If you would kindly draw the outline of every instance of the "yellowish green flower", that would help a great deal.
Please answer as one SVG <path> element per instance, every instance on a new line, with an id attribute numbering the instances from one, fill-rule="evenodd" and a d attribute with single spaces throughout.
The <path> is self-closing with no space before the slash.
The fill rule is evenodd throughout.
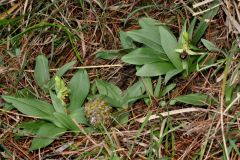
<path id="1" fill-rule="evenodd" d="M 55 88 L 57 96 L 61 101 L 64 106 L 65 104 L 65 100 L 67 96 L 68 96 L 70 91 L 66 86 L 64 81 L 58 76 L 56 76 L 55 79 Z"/>

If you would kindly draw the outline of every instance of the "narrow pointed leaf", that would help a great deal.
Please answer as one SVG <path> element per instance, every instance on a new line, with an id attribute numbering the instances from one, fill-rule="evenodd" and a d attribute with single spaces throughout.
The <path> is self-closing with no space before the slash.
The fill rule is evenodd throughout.
<path id="1" fill-rule="evenodd" d="M 173 90 L 176 86 L 176 84 L 174 83 L 172 84 L 170 84 L 165 87 L 161 93 L 160 96 L 161 97 L 165 96 L 166 94 Z"/>
<path id="2" fill-rule="evenodd" d="M 144 77 L 142 80 L 144 84 L 145 88 L 145 89 L 149 95 L 153 96 L 153 89 L 152 82 L 151 78 L 147 77 Z"/>
<path id="3" fill-rule="evenodd" d="M 195 31 L 195 33 L 192 39 L 192 43 L 193 45 L 197 45 L 201 38 L 205 33 L 205 32 L 208 27 L 208 23 L 209 23 L 208 21 L 212 19 L 218 12 L 219 6 L 220 6 L 219 3 L 219 2 L 220 1 L 216 0 L 210 5 L 209 4 L 209 8 L 213 7 L 217 5 L 218 5 L 218 7 L 216 7 L 206 12 L 203 16 L 198 26 Z"/>
<path id="4" fill-rule="evenodd" d="M 179 96 L 173 99 L 175 100 L 179 102 L 180 102 L 193 105 L 202 106 L 206 105 L 208 97 L 208 96 L 203 94 L 195 93 L 196 94 L 191 94 L 180 96 Z"/>
<path id="5" fill-rule="evenodd" d="M 164 81 L 164 82 L 166 85 L 168 81 L 173 77 L 178 74 L 182 72 L 184 70 L 173 69 L 175 70 L 170 70 L 170 71 L 166 73 Z"/>
<path id="6" fill-rule="evenodd" d="M 73 61 L 71 62 L 70 62 L 62 66 L 51 79 L 50 82 L 49 86 L 52 87 L 53 87 L 53 86 L 55 82 L 55 78 L 56 76 L 61 77 L 70 69 L 73 67 L 76 62 L 77 61 Z"/>
<path id="7" fill-rule="evenodd" d="M 220 50 L 216 45 L 209 41 L 205 39 L 201 39 L 202 42 L 205 47 L 210 51 L 215 51 L 219 52 Z"/>

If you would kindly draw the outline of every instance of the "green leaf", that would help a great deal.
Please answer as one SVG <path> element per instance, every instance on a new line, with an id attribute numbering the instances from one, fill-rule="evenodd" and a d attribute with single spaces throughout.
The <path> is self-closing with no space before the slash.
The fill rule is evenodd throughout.
<path id="1" fill-rule="evenodd" d="M 47 146 L 53 142 L 56 138 L 60 136 L 66 132 L 66 129 L 57 127 L 54 125 L 50 123 L 45 123 L 47 124 L 42 125 L 38 131 L 36 135 L 36 138 L 34 138 L 31 145 L 30 150 L 34 150 L 42 148 Z"/>
<path id="2" fill-rule="evenodd" d="M 110 60 L 118 58 L 120 58 L 124 55 L 127 54 L 133 50 L 133 48 L 128 48 L 128 49 L 112 50 L 106 50 L 97 52 L 96 57 L 96 58 L 107 59 L 105 60 Z"/>
<path id="3" fill-rule="evenodd" d="M 58 70 L 54 76 L 62 77 L 67 71 L 73 67 L 76 62 L 77 61 L 74 61 L 70 62 L 64 65 Z M 55 79 L 55 77 L 52 78 Z"/>
<path id="4" fill-rule="evenodd" d="M 145 91 L 145 87 L 142 81 L 139 81 L 137 82 L 126 90 L 124 93 L 124 94 L 128 94 L 129 97 L 132 98 L 142 95 Z"/>
<path id="5" fill-rule="evenodd" d="M 157 76 L 165 74 L 171 70 L 175 69 L 175 68 L 171 63 L 163 62 L 156 62 L 154 63 L 146 64 L 137 71 L 136 75 L 139 76 L 147 76 L 145 77 Z"/>
<path id="6" fill-rule="evenodd" d="M 146 47 L 147 48 L 139 48 L 122 57 L 122 61 L 131 64 L 140 65 L 148 63 L 156 62 L 161 61 L 169 61 L 167 56 L 166 55 L 156 51 L 150 48 Z"/>
<path id="7" fill-rule="evenodd" d="M 3 99 L 7 102 L 12 104 L 16 109 L 25 114 L 30 116 L 34 116 L 42 118 L 47 118 L 51 117 L 51 116 L 54 111 L 54 110 L 53 106 L 46 102 L 40 100 L 27 98 L 17 98 L 10 96 L 2 96 Z"/>
<path id="8" fill-rule="evenodd" d="M 54 117 L 58 120 L 58 122 L 62 124 L 63 127 L 70 130 L 74 132 L 79 132 L 80 130 L 76 123 L 73 121 L 69 115 L 62 113 L 55 112 L 54 114 L 53 112 Z"/>
<path id="9" fill-rule="evenodd" d="M 69 83 L 70 93 L 70 97 L 69 95 L 70 100 L 70 104 L 69 109 L 71 110 L 75 110 L 77 108 L 81 107 L 85 100 L 89 92 L 90 88 L 90 84 L 87 72 L 83 69 L 80 69 L 73 77 L 70 81 Z"/>
<path id="10" fill-rule="evenodd" d="M 176 84 L 174 83 L 167 85 L 163 90 L 160 95 L 160 97 L 163 97 L 164 96 L 171 91 L 176 87 Z"/>
<path id="11" fill-rule="evenodd" d="M 166 55 L 167 55 L 169 59 L 177 69 L 181 70 L 182 68 L 182 63 L 180 58 L 179 53 L 178 53 L 174 50 L 177 49 L 178 45 L 177 39 L 176 38 L 169 30 L 162 26 L 160 26 L 159 29 L 161 39 L 161 43 L 164 51 Z"/>
<path id="12" fill-rule="evenodd" d="M 105 59 L 106 60 L 110 60 L 116 58 L 120 56 L 119 50 L 104 50 L 106 51 L 101 51 L 97 52 L 96 57 L 97 58 Z"/>
<path id="13" fill-rule="evenodd" d="M 182 72 L 184 70 L 173 69 L 175 70 L 171 70 L 167 72 L 164 80 L 164 82 L 166 85 L 168 81 L 173 77 L 178 74 Z"/>
<path id="14" fill-rule="evenodd" d="M 118 114 L 114 116 L 116 121 L 118 124 L 122 124 L 122 125 L 127 123 L 129 120 L 130 113 L 128 111 L 124 110 L 123 109 L 122 113 L 118 113 Z"/>
<path id="15" fill-rule="evenodd" d="M 173 99 L 175 100 L 179 102 L 180 102 L 193 105 L 201 106 L 208 105 L 206 104 L 208 97 L 208 96 L 203 94 L 195 93 L 196 94 L 191 94 L 180 96 L 179 96 Z"/>
<path id="16" fill-rule="evenodd" d="M 49 85 L 50 87 L 54 86 L 55 80 L 55 78 L 56 76 L 61 77 L 70 69 L 73 67 L 76 62 L 77 61 L 73 61 L 71 62 L 70 62 L 62 66 L 51 79 Z"/>
<path id="17" fill-rule="evenodd" d="M 150 27 L 155 27 L 163 24 L 160 23 L 160 22 L 154 19 L 147 17 L 142 17 L 144 18 L 140 18 L 139 21 L 139 25 L 143 28 L 147 28 L 148 29 Z"/>
<path id="18" fill-rule="evenodd" d="M 153 89 L 152 82 L 151 78 L 147 77 L 146 77 L 142 79 L 143 83 L 144 83 L 145 89 L 149 95 L 153 96 Z"/>
<path id="19" fill-rule="evenodd" d="M 119 99 L 113 98 L 106 95 L 101 95 L 101 98 L 111 105 L 111 107 L 119 108 L 123 107 L 119 100 L 120 99 L 122 98 L 120 96 Z"/>
<path id="20" fill-rule="evenodd" d="M 74 110 L 70 113 L 70 117 L 75 121 L 78 123 L 88 125 L 89 124 L 87 118 L 86 120 L 85 114 L 84 107 L 80 107 L 82 108 L 76 108 L 78 109 Z"/>
<path id="21" fill-rule="evenodd" d="M 127 36 L 127 33 L 122 31 L 119 32 L 120 37 L 121 45 L 123 49 L 135 48 L 135 46 L 131 38 Z"/>
<path id="22" fill-rule="evenodd" d="M 24 122 L 17 126 L 17 135 L 20 136 L 28 136 L 29 134 L 32 135 L 36 134 L 40 127 L 48 122 L 44 121 L 27 121 L 29 122 Z"/>
<path id="23" fill-rule="evenodd" d="M 184 35 L 186 32 L 186 30 L 187 20 L 185 20 L 184 24 L 181 31 L 178 41 L 178 44 L 181 45 L 185 43 L 186 43 L 185 40 Z"/>
<path id="24" fill-rule="evenodd" d="M 187 32 L 188 32 L 189 36 L 189 40 L 192 41 L 193 33 L 196 22 L 197 18 L 195 16 L 194 18 L 191 22 Z"/>
<path id="25" fill-rule="evenodd" d="M 221 49 L 217 48 L 217 46 L 211 42 L 205 39 L 201 39 L 202 42 L 205 47 L 210 51 L 215 51 L 219 52 L 220 50 Z"/>
<path id="26" fill-rule="evenodd" d="M 50 80 L 49 70 L 48 65 L 48 59 L 43 55 L 39 55 L 36 59 L 36 63 L 34 73 L 35 80 L 36 82 L 39 86 L 41 88 L 46 91 L 48 88 L 48 86 L 47 85 Z"/>
<path id="27" fill-rule="evenodd" d="M 160 94 L 161 88 L 162 79 L 160 75 L 157 81 L 157 83 L 154 90 L 154 96 L 158 98 L 159 98 Z"/>
<path id="28" fill-rule="evenodd" d="M 132 103 L 137 100 L 142 98 L 142 94 L 143 95 L 145 91 L 145 87 L 143 82 L 140 80 L 130 87 L 124 92 L 124 96 L 122 97 L 120 101 L 121 105 L 124 109 L 124 107 L 126 108 L 130 102 Z"/>
<path id="29" fill-rule="evenodd" d="M 116 100 L 118 100 L 121 96 L 122 91 L 116 86 L 112 84 L 102 80 L 96 80 L 96 85 L 100 95 L 104 95 L 112 98 Z"/>
<path id="30" fill-rule="evenodd" d="M 132 38 L 135 41 L 143 44 L 157 51 L 158 52 L 164 53 L 164 50 L 163 50 L 159 35 L 158 27 L 152 27 L 151 25 L 151 27 L 138 30 L 130 31 L 126 32 L 128 36 Z"/>
<path id="31" fill-rule="evenodd" d="M 50 94 L 53 106 L 56 112 L 63 113 L 67 113 L 65 112 L 66 110 L 66 109 L 62 103 L 62 101 L 51 91 L 50 90 Z"/>
<path id="32" fill-rule="evenodd" d="M 199 25 L 198 26 L 192 39 L 192 43 L 193 45 L 197 45 L 202 36 L 204 35 L 207 28 L 208 28 L 208 24 L 207 20 L 208 21 L 214 17 L 218 12 L 219 7 L 220 6 L 216 7 L 205 13 L 202 18 Z M 216 0 L 210 5 L 209 4 L 209 8 L 213 7 L 219 4 L 219 2 L 220 1 Z"/>

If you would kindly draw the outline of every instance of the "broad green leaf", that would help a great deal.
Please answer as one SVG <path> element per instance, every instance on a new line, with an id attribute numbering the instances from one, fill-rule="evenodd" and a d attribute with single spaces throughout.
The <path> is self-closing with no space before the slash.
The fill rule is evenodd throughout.
<path id="1" fill-rule="evenodd" d="M 215 51 L 219 52 L 220 50 L 216 45 L 209 41 L 205 39 L 201 39 L 202 42 L 205 47 L 210 51 Z"/>
<path id="2" fill-rule="evenodd" d="M 208 97 L 208 96 L 203 94 L 195 93 L 196 94 L 191 94 L 180 96 L 179 96 L 173 99 L 175 100 L 179 102 L 180 102 L 193 105 L 202 106 L 206 105 Z"/>
<path id="3" fill-rule="evenodd" d="M 112 98 L 117 100 L 121 97 L 121 93 L 122 93 L 120 89 L 116 86 L 112 84 L 102 80 L 96 80 L 96 85 L 100 95 L 105 95 Z"/>
<path id="4" fill-rule="evenodd" d="M 32 140 L 32 144 L 31 145 L 30 150 L 34 150 L 42 148 L 47 146 L 53 142 L 56 138 L 60 136 L 66 132 L 66 129 L 57 127 L 54 125 L 50 123 L 48 123 L 43 125 L 42 125 L 38 131 L 35 138 Z"/>
<path id="5" fill-rule="evenodd" d="M 56 76 L 61 77 L 70 69 L 73 67 L 76 62 L 77 61 L 74 61 L 70 62 L 62 66 L 51 79 L 50 82 L 49 86 L 52 87 L 53 86 L 55 82 L 55 78 Z"/>
<path id="6" fill-rule="evenodd" d="M 120 37 L 121 45 L 123 49 L 135 48 L 135 46 L 132 39 L 129 37 L 128 37 L 126 32 L 120 31 L 119 33 Z"/>
<path id="7" fill-rule="evenodd" d="M 53 112 L 54 117 L 58 120 L 58 122 L 62 124 L 63 127 L 64 125 L 64 128 L 68 129 L 74 132 L 79 132 L 80 130 L 76 123 L 73 121 L 69 115 L 62 113 L 55 112 L 54 114 Z"/>
<path id="8" fill-rule="evenodd" d="M 146 28 L 138 30 L 130 31 L 126 32 L 128 36 L 132 38 L 135 41 L 143 44 L 157 51 L 158 52 L 164 53 L 164 51 L 162 47 L 161 41 L 160 40 L 158 27 L 148 27 L 150 28 Z"/>
<path id="9" fill-rule="evenodd" d="M 62 103 L 62 102 L 51 90 L 50 92 L 51 100 L 54 108 L 56 112 L 62 113 L 66 113 L 66 109 Z"/>
<path id="10" fill-rule="evenodd" d="M 46 102 L 40 100 L 27 98 L 17 98 L 10 96 L 2 96 L 3 99 L 7 102 L 12 104 L 16 109 L 25 114 L 30 116 L 34 116 L 42 118 L 47 118 L 51 117 L 51 116 L 54 111 L 54 110 L 53 106 Z"/>
<path id="11" fill-rule="evenodd" d="M 142 17 L 144 18 L 140 18 L 139 21 L 139 25 L 143 28 L 155 27 L 163 24 L 160 23 L 160 22 L 154 19 L 146 17 Z"/>
<path id="12" fill-rule="evenodd" d="M 49 70 L 48 65 L 48 59 L 43 55 L 39 55 L 36 59 L 36 63 L 34 73 L 35 80 L 36 82 L 39 86 L 41 88 L 46 91 L 46 90 L 48 87 L 47 85 L 50 80 Z"/>
<path id="13" fill-rule="evenodd" d="M 66 98 L 66 96 L 67 98 L 70 91 L 65 85 L 65 82 L 58 76 L 56 76 L 55 79 L 55 90 L 57 94 L 57 97 L 61 102 L 64 107 L 65 103 L 64 101 Z"/>
<path id="14" fill-rule="evenodd" d="M 169 59 L 177 69 L 181 70 L 182 68 L 182 63 L 180 58 L 179 53 L 178 53 L 174 50 L 178 48 L 178 43 L 176 38 L 169 30 L 162 26 L 160 26 L 159 29 L 161 40 L 162 47 L 166 55 L 167 55 Z"/>
<path id="15" fill-rule="evenodd" d="M 182 72 L 184 70 L 173 69 L 175 70 L 170 70 L 170 71 L 166 73 L 164 81 L 164 82 L 166 85 L 168 81 L 173 77 L 178 74 Z"/>
<path id="16" fill-rule="evenodd" d="M 216 7 L 206 12 L 203 16 L 198 26 L 192 39 L 192 43 L 193 45 L 197 45 L 202 36 L 204 35 L 206 30 L 208 27 L 208 21 L 212 19 L 218 12 L 219 7 L 220 6 Z M 209 8 L 213 7 L 219 4 L 219 2 L 220 1 L 216 0 L 210 5 L 209 4 Z"/>
<path id="17" fill-rule="evenodd" d="M 122 57 L 122 61 L 130 64 L 141 65 L 148 63 L 156 62 L 161 61 L 169 61 L 167 56 L 164 54 L 156 51 L 148 47 L 144 47 L 146 48 L 139 48 Z"/>
<path id="18" fill-rule="evenodd" d="M 146 64 L 137 71 L 136 75 L 139 76 L 143 76 L 148 77 L 157 76 L 165 74 L 171 70 L 175 69 L 175 68 L 171 63 L 163 62 L 156 62 L 154 63 Z"/>
<path id="19" fill-rule="evenodd" d="M 176 87 L 176 84 L 174 83 L 167 85 L 163 90 L 160 95 L 160 97 L 163 97 L 164 96 L 171 91 Z"/>
<path id="20" fill-rule="evenodd" d="M 17 126 L 17 136 L 27 136 L 36 134 L 40 127 L 45 124 L 49 122 L 43 121 L 27 121 L 29 122 L 24 122 Z"/>
<path id="21" fill-rule="evenodd" d="M 77 108 L 81 107 L 85 100 L 89 92 L 90 88 L 90 84 L 87 72 L 85 71 L 87 70 L 80 69 L 73 77 L 70 81 L 69 83 L 70 93 L 70 97 L 69 95 L 70 100 L 70 104 L 69 109 L 72 110 L 76 109 Z"/>
<path id="22" fill-rule="evenodd" d="M 75 121 L 80 124 L 83 124 L 88 125 L 89 124 L 87 118 L 86 120 L 85 114 L 84 107 L 80 107 L 82 108 L 76 108 L 78 109 L 74 110 L 70 113 L 70 117 Z"/>

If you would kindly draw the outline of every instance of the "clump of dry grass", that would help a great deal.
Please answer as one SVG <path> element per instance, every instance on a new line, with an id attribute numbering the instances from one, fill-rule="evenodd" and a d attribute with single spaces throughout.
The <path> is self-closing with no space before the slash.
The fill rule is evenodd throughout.
<path id="1" fill-rule="evenodd" d="M 83 65 L 79 62 L 76 67 L 83 66 L 120 65 L 116 67 L 101 68 L 93 67 L 88 70 L 91 80 L 99 77 L 115 83 L 124 88 L 135 81 L 134 68 L 127 66 L 123 67 L 120 61 L 116 60 L 111 61 L 95 60 L 96 51 L 106 49 L 119 49 L 118 33 L 119 29 L 129 30 L 137 28 L 136 22 L 139 17 L 147 15 L 167 23 L 177 31 L 181 30 L 181 23 L 183 18 L 189 19 L 193 16 L 200 16 L 207 4 L 199 11 L 199 2 L 178 0 L 166 1 L 162 0 L 154 1 L 106 1 L 101 4 L 97 1 L 86 1 L 83 6 L 76 1 L 67 0 L 63 1 L 45 1 L 13 0 L 11 1 L 0 1 L 0 20 L 17 20 L 6 24 L 0 22 L 1 39 L 0 44 L 0 58 L 4 63 L 0 68 L 0 94 L 8 94 L 15 93 L 24 88 L 28 88 L 41 97 L 46 98 L 43 93 L 39 93 L 34 81 L 32 70 L 34 65 L 35 57 L 40 54 L 46 54 L 51 61 L 51 68 L 57 68 L 70 61 L 78 59 L 69 38 L 61 28 L 53 27 L 39 28 L 26 33 L 14 43 L 13 37 L 33 26 L 42 23 L 52 23 L 67 27 L 73 38 L 73 42 L 76 48 L 81 54 Z M 230 147 L 234 146 L 240 148 L 239 123 L 239 96 L 230 111 L 226 111 L 227 106 L 222 104 L 222 110 L 219 105 L 209 105 L 205 108 L 194 108 L 190 106 L 176 105 L 163 108 L 159 107 L 158 101 L 154 101 L 149 107 L 142 102 L 136 103 L 129 111 L 132 115 L 128 125 L 115 127 L 108 131 L 78 136 L 67 134 L 61 137 L 49 147 L 35 152 L 28 152 L 31 137 L 16 140 L 14 136 L 14 128 L 21 122 L 29 118 L 13 111 L 0 110 L 0 142 L 5 148 L 4 152 L 0 152 L 0 156 L 19 159 L 45 159 L 50 158 L 61 159 L 105 159 L 114 155 L 124 159 L 153 159 L 167 157 L 174 159 L 218 159 L 224 157 L 224 144 Z M 207 39 L 213 40 L 221 48 L 229 48 L 240 32 L 239 27 L 240 19 L 238 2 L 234 1 L 223 0 L 217 18 L 211 23 L 206 35 Z M 165 98 L 169 98 L 189 92 L 203 92 L 209 95 L 219 97 L 223 96 L 221 85 L 221 81 L 217 81 L 221 75 L 214 73 L 216 68 L 211 68 L 208 72 L 196 73 L 184 82 L 177 79 L 178 88 Z M 239 52 L 233 58 L 229 75 L 233 72 L 239 63 Z M 232 148 L 230 155 L 224 159 L 239 159 L 239 153 Z M 147 124 L 140 120 L 151 112 L 150 120 Z M 123 25 L 130 12 L 134 14 L 127 21 L 126 29 Z M 141 9 L 134 13 L 135 9 L 147 6 L 153 5 L 147 9 Z M 218 57 L 223 57 L 218 53 L 214 54 Z M 72 74 L 73 70 L 67 74 Z"/>

